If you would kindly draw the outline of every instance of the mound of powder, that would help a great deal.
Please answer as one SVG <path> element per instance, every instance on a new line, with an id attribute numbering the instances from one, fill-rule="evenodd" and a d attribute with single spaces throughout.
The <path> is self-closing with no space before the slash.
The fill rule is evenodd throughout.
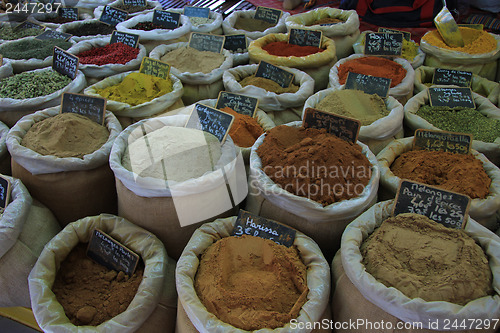
<path id="1" fill-rule="evenodd" d="M 222 154 L 221 146 L 219 141 L 214 135 L 197 129 L 169 126 L 165 126 L 157 130 L 147 133 L 145 136 L 130 143 L 122 159 L 122 165 L 127 169 L 143 177 L 149 177 L 180 182 L 193 178 L 199 177 L 210 171 L 213 171 Z"/>
<path id="2" fill-rule="evenodd" d="M 272 329 L 283 326 L 298 316 L 301 307 L 305 304 L 308 292 L 306 269 L 295 246 L 289 248 L 277 244 L 270 240 L 245 235 L 241 237 L 229 237 L 223 238 L 212 245 L 202 254 L 195 280 L 194 287 L 201 301 L 209 311 L 222 321 L 244 330 Z"/>
<path id="3" fill-rule="evenodd" d="M 276 24 L 265 21 L 258 19 L 252 18 L 238 17 L 237 21 L 235 22 L 234 27 L 236 29 L 243 30 L 251 32 L 256 31 L 262 32 L 269 28 L 274 27 Z"/>
<path id="4" fill-rule="evenodd" d="M 281 87 L 279 84 L 272 80 L 266 78 L 260 77 L 255 77 L 255 75 L 249 75 L 239 82 L 243 88 L 248 85 L 255 86 L 277 94 L 288 93 L 295 93 L 299 90 L 299 86 L 295 86 L 292 82 L 289 87 L 285 88 Z"/>
<path id="5" fill-rule="evenodd" d="M 230 114 L 231 114 L 235 117 L 232 125 L 229 132 L 230 137 L 231 137 L 236 145 L 240 147 L 251 147 L 259 136 L 265 133 L 263 129 L 259 124 L 256 119 L 247 115 L 241 114 L 228 107 L 226 107 L 220 110 Z"/>
<path id="6" fill-rule="evenodd" d="M 187 72 L 194 73 L 201 72 L 206 74 L 220 67 L 224 61 L 224 55 L 220 53 L 216 53 L 208 51 L 202 51 L 189 47 L 182 47 L 169 52 L 161 58 L 161 61 L 165 62 L 182 72 Z"/>
<path id="7" fill-rule="evenodd" d="M 392 88 L 401 83 L 407 73 L 403 66 L 392 60 L 380 57 L 370 56 L 362 57 L 349 60 L 338 66 L 338 75 L 340 84 L 345 84 L 349 72 L 386 78 L 391 79 L 391 88 Z"/>
<path id="8" fill-rule="evenodd" d="M 469 236 L 462 230 L 448 228 L 421 215 L 407 213 L 386 219 L 363 243 L 360 249 L 366 271 L 387 287 L 394 287 L 410 298 L 421 298 L 427 301 L 444 301 L 464 305 L 471 301 L 494 293 L 492 286 L 492 273 L 488 263 L 488 259 L 482 248 Z"/>
<path id="9" fill-rule="evenodd" d="M 108 140 L 109 132 L 107 128 L 95 122 L 84 116 L 72 113 L 64 113 L 48 118 L 34 124 L 27 132 L 20 144 L 42 155 L 50 155 L 62 158 L 69 157 L 83 158 L 84 155 L 90 154 L 98 150 Z"/>

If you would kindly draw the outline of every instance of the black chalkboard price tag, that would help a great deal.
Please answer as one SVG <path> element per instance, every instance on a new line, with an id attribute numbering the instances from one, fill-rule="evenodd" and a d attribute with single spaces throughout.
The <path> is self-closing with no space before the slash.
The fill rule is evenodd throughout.
<path id="1" fill-rule="evenodd" d="M 428 89 L 430 101 L 430 106 L 446 106 L 451 108 L 460 107 L 465 107 L 475 109 L 475 105 L 470 88 L 460 87 L 462 88 L 446 87 L 432 87 Z"/>
<path id="2" fill-rule="evenodd" d="M 112 270 L 124 272 L 127 276 L 132 276 L 136 268 L 139 261 L 139 256 L 104 232 L 98 229 L 94 229 L 89 241 L 87 252 L 87 256 L 96 262 Z"/>
<path id="3" fill-rule="evenodd" d="M 402 47 L 403 33 L 385 33 L 374 32 L 365 34 L 365 38 L 364 55 L 401 56 L 402 51 Z"/>
<path id="4" fill-rule="evenodd" d="M 321 48 L 322 32 L 317 30 L 295 29 L 292 28 L 289 33 L 288 43 L 291 44 L 301 46 L 312 46 Z"/>
<path id="5" fill-rule="evenodd" d="M 139 71 L 141 73 L 142 73 L 165 79 L 169 78 L 170 65 L 166 63 L 147 57 L 143 57 Z"/>
<path id="6" fill-rule="evenodd" d="M 61 106 L 60 113 L 74 113 L 79 114 L 88 118 L 94 121 L 99 124 L 104 126 L 106 103 L 106 99 L 81 94 L 67 93 L 63 93 L 61 101 Z"/>
<path id="7" fill-rule="evenodd" d="M 79 64 L 79 60 L 76 56 L 71 54 L 56 46 L 54 47 L 53 56 L 52 68 L 56 71 L 73 79 L 76 77 L 78 69 Z"/>
<path id="8" fill-rule="evenodd" d="M 224 45 L 225 40 L 225 36 L 208 34 L 202 33 L 196 33 L 192 32 L 190 36 L 189 42 L 189 46 L 200 51 L 205 51 L 217 53 L 221 53 Z"/>
<path id="9" fill-rule="evenodd" d="M 218 96 L 216 107 L 217 109 L 221 109 L 225 107 L 229 107 L 236 112 L 242 114 L 252 117 L 255 117 L 258 103 L 258 99 L 256 98 L 239 94 L 236 94 L 224 91 L 221 91 Z"/>
<path id="10" fill-rule="evenodd" d="M 72 37 L 72 35 L 67 33 L 59 32 L 54 30 L 48 29 L 46 29 L 39 35 L 34 38 L 42 40 L 53 39 L 59 39 L 67 41 L 68 39 Z"/>
<path id="11" fill-rule="evenodd" d="M 276 221 L 264 218 L 244 210 L 240 210 L 233 229 L 231 236 L 237 236 L 248 235 L 270 240 L 280 245 L 283 245 L 290 248 L 294 242 L 296 234 L 296 230 Z"/>
<path id="12" fill-rule="evenodd" d="M 424 184 L 413 182 L 406 180 L 402 180 L 395 198 L 395 203 L 393 207 L 393 216 L 403 213 L 413 213 L 426 216 L 431 219 L 448 227 L 459 229 L 465 227 L 470 201 L 470 197 L 457 193 L 443 190 L 436 187 Z"/>
<path id="13" fill-rule="evenodd" d="M 259 6 L 258 6 L 255 13 L 254 18 L 257 19 L 265 21 L 273 24 L 277 24 L 279 21 L 283 12 L 282 11 L 277 9 Z"/>
<path id="14" fill-rule="evenodd" d="M 272 80 L 277 83 L 282 87 L 285 88 L 289 87 L 292 82 L 294 78 L 294 74 L 264 61 L 260 61 L 256 72 L 254 77 L 261 77 Z"/>
<path id="15" fill-rule="evenodd" d="M 466 133 L 459 133 L 444 131 L 434 130 L 416 129 L 413 144 L 413 150 L 417 150 L 422 149 L 436 151 L 442 151 L 461 154 L 469 154 L 473 136 Z"/>
<path id="16" fill-rule="evenodd" d="M 472 72 L 455 70 L 439 68 L 435 68 L 432 83 L 438 85 L 455 85 L 461 87 L 470 87 L 473 73 Z"/>
<path id="17" fill-rule="evenodd" d="M 378 30 L 378 32 L 398 33 L 402 33 L 405 40 L 410 41 L 411 39 L 411 33 L 409 32 L 392 29 L 379 27 Z"/>
<path id="18" fill-rule="evenodd" d="M 154 24 L 160 25 L 166 29 L 175 29 L 179 26 L 181 14 L 180 13 L 176 13 L 160 10 L 154 10 L 154 12 L 152 22 Z"/>
<path id="19" fill-rule="evenodd" d="M 109 6 L 105 6 L 103 11 L 99 19 L 99 21 L 100 21 L 107 24 L 111 26 L 115 26 L 120 23 L 128 19 L 128 14 L 126 11 L 113 7 Z"/>
<path id="20" fill-rule="evenodd" d="M 191 6 L 188 6 L 184 7 L 184 15 L 190 17 L 196 17 L 209 18 L 210 10 L 210 8 L 195 7 Z"/>
<path id="21" fill-rule="evenodd" d="M 126 6 L 130 6 L 145 7 L 147 6 L 147 0 L 123 0 L 123 4 Z"/>
<path id="22" fill-rule="evenodd" d="M 58 16 L 64 18 L 70 19 L 74 21 L 78 20 L 79 16 L 78 8 L 70 7 L 60 7 L 58 10 Z"/>
<path id="23" fill-rule="evenodd" d="M 26 21 L 24 21 L 15 27 L 16 30 L 25 29 L 36 29 L 43 30 L 46 28 L 43 26 L 32 22 Z"/>
<path id="24" fill-rule="evenodd" d="M 315 128 L 320 129 L 325 128 L 327 132 L 336 136 L 348 142 L 356 143 L 361 125 L 359 120 L 329 113 L 311 108 L 306 108 L 303 120 L 303 128 Z"/>
<path id="25" fill-rule="evenodd" d="M 0 175 L 0 213 L 3 213 L 5 209 L 9 203 L 11 191 L 11 186 L 10 181 L 6 178 Z"/>
<path id="26" fill-rule="evenodd" d="M 388 94 L 392 80 L 387 78 L 373 76 L 367 75 L 351 72 L 349 72 L 346 81 L 344 89 L 360 90 L 368 94 L 376 94 L 381 97 L 386 98 Z"/>
<path id="27" fill-rule="evenodd" d="M 247 47 L 247 43 L 246 36 L 245 34 L 236 34 L 234 35 L 227 35 L 225 36 L 225 40 L 223 48 L 228 50 L 234 52 L 242 53 L 246 51 Z"/>
<path id="28" fill-rule="evenodd" d="M 199 129 L 212 134 L 217 137 L 222 144 L 225 140 L 232 124 L 234 120 L 234 116 L 219 110 L 207 106 L 202 104 L 196 103 L 194 108 L 187 122 L 185 127 Z"/>
<path id="29" fill-rule="evenodd" d="M 120 42 L 131 47 L 136 48 L 138 44 L 139 40 L 139 35 L 122 32 L 115 30 L 114 30 L 111 37 L 110 41 L 110 45 L 111 44 Z"/>

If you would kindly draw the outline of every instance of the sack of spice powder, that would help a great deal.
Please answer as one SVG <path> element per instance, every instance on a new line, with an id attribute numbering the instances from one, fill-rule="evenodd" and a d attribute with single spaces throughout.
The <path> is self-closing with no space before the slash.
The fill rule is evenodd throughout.
<path id="1" fill-rule="evenodd" d="M 19 306 L 30 307 L 30 297 L 27 279 L 30 272 L 47 242 L 60 231 L 60 226 L 50 210 L 32 198 L 27 189 L 19 179 L 6 177 L 11 183 L 11 195 L 10 200 L 0 218 L 0 268 L 3 272 L 0 276 L 0 307 Z"/>
<path id="2" fill-rule="evenodd" d="M 229 184 L 243 184 L 246 197 L 246 178 L 243 162 L 238 156 L 238 152 L 231 138 L 227 137 L 223 145 L 207 140 L 213 137 L 196 130 L 184 127 L 189 117 L 183 114 L 142 120 L 126 128 L 116 139 L 110 157 L 110 165 L 115 175 L 118 198 L 118 209 L 119 215 L 152 232 L 162 240 L 170 256 L 177 260 L 195 229 L 203 223 L 218 217 L 226 217 L 234 214 L 233 204 L 230 199 L 225 178 Z M 240 203 L 239 188 L 232 187 L 233 202 Z M 149 170 L 157 170 L 158 165 L 164 172 L 151 176 Z M 142 154 L 151 154 L 156 159 L 150 160 Z M 200 177 L 196 171 L 198 167 L 202 168 Z M 169 135 L 173 130 L 176 136 Z M 185 163 L 186 167 L 177 165 Z"/>
<path id="3" fill-rule="evenodd" d="M 79 332 L 83 329 L 94 332 L 135 332 L 141 329 L 141 325 L 147 325 L 149 318 L 158 305 L 161 295 L 165 288 L 174 289 L 175 285 L 166 285 L 167 272 L 173 270 L 173 262 L 169 258 L 161 242 L 152 234 L 120 217 L 107 214 L 83 218 L 68 225 L 49 242 L 40 256 L 29 276 L 29 284 L 33 313 L 39 326 L 46 332 Z M 136 293 L 131 302 L 125 310 L 97 326 L 76 326 L 68 319 L 61 304 L 52 290 L 59 269 L 71 250 L 80 243 L 88 243 L 95 228 L 99 229 L 139 255 L 144 265 L 144 273 Z M 166 326 L 157 326 L 156 330 L 167 330 L 171 324 L 165 322 Z M 109 301 L 116 302 L 119 300 L 115 298 Z M 109 307 L 118 305 L 110 303 Z"/>
<path id="4" fill-rule="evenodd" d="M 217 98 L 220 91 L 223 90 L 223 82 L 222 78 L 224 73 L 232 67 L 233 63 L 232 55 L 229 51 L 224 49 L 222 52 L 223 58 L 222 64 L 207 73 L 199 71 L 194 72 L 188 71 L 183 71 L 173 65 L 169 72 L 181 80 L 184 90 L 182 98 L 185 105 L 193 104 L 200 100 Z M 188 46 L 188 42 L 181 42 L 167 45 L 161 45 L 152 50 L 149 56 L 154 59 L 161 60 L 171 52 Z M 196 60 L 194 54 L 187 54 L 193 58 L 192 61 L 203 67 L 205 64 L 211 68 L 215 67 L 204 58 Z M 184 59 L 181 66 L 191 67 Z"/>
<path id="5" fill-rule="evenodd" d="M 469 215 L 476 221 L 491 230 L 495 230 L 497 226 L 496 217 L 496 213 L 500 208 L 500 169 L 491 162 L 482 154 L 471 149 L 471 154 L 482 163 L 484 170 L 491 181 L 489 188 L 489 192 L 484 199 L 475 198 L 471 200 Z M 381 176 L 380 182 L 379 197 L 384 199 L 394 198 L 396 194 L 401 178 L 395 175 L 391 169 L 393 162 L 402 154 L 412 150 L 413 146 L 413 137 L 409 137 L 391 142 L 386 148 L 377 155 Z M 458 173 L 455 177 L 460 183 L 467 182 Z M 469 183 L 467 187 L 480 187 L 479 183 L 473 185 Z M 452 177 L 446 177 L 450 182 Z M 435 182 L 431 185 L 437 186 Z M 447 170 L 451 166 L 446 166 Z"/>
<path id="6" fill-rule="evenodd" d="M 188 17 L 191 23 L 191 32 L 204 33 L 208 33 L 218 35 L 222 35 L 223 33 L 222 26 L 223 18 L 222 14 L 211 10 L 208 18 L 192 17 Z M 184 14 L 184 8 L 173 8 L 169 10 L 170 12 Z M 184 36 L 186 39 L 182 41 L 189 41 L 189 34 Z M 207 23 L 203 23 L 206 19 Z"/>
<path id="7" fill-rule="evenodd" d="M 259 108 L 266 112 L 276 125 L 279 125 L 293 121 L 297 121 L 301 119 L 302 109 L 305 102 L 314 92 L 314 79 L 306 73 L 300 70 L 293 68 L 282 68 L 293 73 L 294 77 L 293 84 L 299 87 L 295 93 L 276 93 L 257 86 L 251 85 L 242 86 L 240 82 L 244 79 L 255 74 L 258 64 L 251 64 L 232 68 L 224 72 L 223 77 L 224 89 L 231 92 L 254 97 L 259 99 Z"/>
<path id="8" fill-rule="evenodd" d="M 152 22 L 154 12 L 143 14 L 131 18 L 126 21 L 119 23 L 116 27 L 117 30 L 123 32 L 139 35 L 141 44 L 145 46 L 147 51 L 150 52 L 156 47 L 160 45 L 176 43 L 190 33 L 192 25 L 188 17 L 181 14 L 179 26 L 175 29 L 155 29 L 147 31 L 133 28 L 140 23 Z"/>
<path id="9" fill-rule="evenodd" d="M 471 90 L 485 97 L 498 107 L 500 104 L 500 83 L 491 81 L 475 74 L 473 74 L 470 86 Z M 415 70 L 414 95 L 415 95 L 429 87 L 433 86 L 432 82 L 434 74 L 436 67 L 422 66 Z"/>
<path id="10" fill-rule="evenodd" d="M 417 114 L 420 108 L 430 104 L 428 94 L 428 90 L 426 89 L 412 97 L 404 106 L 404 126 L 410 131 L 410 135 L 413 135 L 414 131 L 420 128 L 438 130 L 445 130 L 455 132 L 464 132 L 470 125 L 472 118 L 465 118 L 458 121 L 448 121 L 444 114 L 439 116 L 439 121 L 447 126 L 447 128 L 439 128 Z M 500 163 L 500 137 L 496 137 L 497 133 L 489 132 L 495 130 L 498 132 L 498 125 L 492 125 L 487 127 L 481 126 L 476 126 L 477 133 L 472 143 L 471 147 L 476 150 L 482 153 L 492 162 L 497 165 Z M 486 118 L 500 120 L 500 110 L 486 98 L 474 92 L 471 92 L 476 106 L 476 110 Z M 488 142 L 477 140 L 477 134 L 482 134 L 482 136 L 492 138 Z M 438 87 L 446 87 L 444 86 L 435 86 Z M 474 117 L 474 121 L 478 120 Z"/>
<path id="11" fill-rule="evenodd" d="M 286 19 L 286 25 L 288 32 L 292 29 L 309 29 L 322 31 L 323 36 L 333 39 L 335 43 L 337 59 L 345 58 L 353 53 L 353 44 L 359 36 L 359 17 L 355 10 L 343 10 L 335 8 L 319 8 L 302 13 L 292 15 Z M 326 19 L 336 19 L 341 21 L 335 24 L 322 25 L 321 21 Z"/>
<path id="12" fill-rule="evenodd" d="M 7 59 L 3 59 L 3 63 L 0 67 L 0 79 L 4 77 L 10 76 L 13 74 L 13 70 L 11 62 Z"/>
<path id="13" fill-rule="evenodd" d="M 109 132 L 109 136 L 104 144 L 92 153 L 85 155 L 81 158 L 75 157 L 57 157 L 53 155 L 43 155 L 22 145 L 21 143 L 26 134 L 34 124 L 60 114 L 60 107 L 54 107 L 25 116 L 12 127 L 7 136 L 7 146 L 12 158 L 12 172 L 13 176 L 21 179 L 34 198 L 46 205 L 54 214 L 59 222 L 63 226 L 80 218 L 97 214 L 116 211 L 116 193 L 113 174 L 109 166 L 108 159 L 114 141 L 122 129 L 119 122 L 111 112 L 106 111 L 105 118 L 105 126 Z M 61 131 L 55 134 L 60 152 L 64 151 L 77 131 L 82 131 L 86 129 L 71 127 L 76 122 L 68 122 L 60 125 Z M 39 139 L 44 138 L 44 133 L 40 132 Z M 75 146 L 75 153 L 80 149 Z M 71 134 L 71 139 L 67 136 Z"/>
<path id="14" fill-rule="evenodd" d="M 278 56 L 270 54 L 262 48 L 269 44 L 275 42 L 288 42 L 288 34 L 270 34 L 253 41 L 248 48 L 250 59 L 250 63 L 258 63 L 261 61 L 265 61 L 277 66 L 283 66 L 292 68 L 296 68 L 305 72 L 313 78 L 315 82 L 315 92 L 327 87 L 329 81 L 328 74 L 330 69 L 337 61 L 335 42 L 331 39 L 326 37 L 322 37 L 321 48 L 323 51 L 304 56 L 295 56 L 291 48 L 289 56 Z"/>
<path id="15" fill-rule="evenodd" d="M 10 127 L 14 126 L 16 122 L 24 116 L 32 113 L 36 111 L 55 106 L 61 104 L 61 97 L 63 93 L 78 93 L 82 91 L 86 85 L 85 75 L 81 71 L 77 71 L 75 79 L 69 81 L 67 85 L 55 91 L 53 89 L 64 82 L 66 77 L 54 71 L 49 67 L 46 68 L 10 75 L 11 81 L 7 89 L 12 90 L 12 96 L 19 95 L 19 98 L 0 98 L 0 121 Z M 43 94 L 40 96 L 31 98 L 26 96 L 27 94 L 36 95 Z M 40 81 L 40 76 L 44 77 L 45 81 Z M 62 83 L 55 82 L 56 78 Z M 44 96 L 44 92 L 50 92 Z M 30 76 L 30 78 L 25 77 L 25 75 Z M 45 83 L 49 81 L 50 85 Z M 0 85 L 1 90 L 2 84 Z"/>
<path id="16" fill-rule="evenodd" d="M 385 99 L 385 104 L 388 111 L 387 115 L 374 121 L 370 124 L 365 126 L 361 126 L 359 132 L 358 140 L 367 145 L 374 154 L 376 154 L 382 150 L 387 144 L 395 139 L 402 138 L 404 134 L 403 127 L 403 121 L 404 117 L 403 106 L 397 100 L 390 96 Z M 308 98 L 304 106 L 304 111 L 308 108 L 317 108 L 318 103 L 331 94 L 341 89 L 335 88 L 330 88 L 320 91 Z M 336 106 L 332 105 L 332 110 L 333 112 Z M 360 106 L 358 110 L 363 110 Z M 360 116 L 359 120 L 363 120 Z M 303 119 L 304 114 L 303 112 L 302 117 Z"/>
<path id="17" fill-rule="evenodd" d="M 422 37 L 420 47 L 426 54 L 424 65 L 439 68 L 446 68 L 464 71 L 468 71 L 492 81 L 496 80 L 495 79 L 497 68 L 497 61 L 500 57 L 500 35 L 491 34 L 482 30 L 481 31 L 468 28 L 460 28 L 465 44 L 464 48 L 451 48 L 446 45 L 437 31 L 429 31 Z"/>
<path id="18" fill-rule="evenodd" d="M 445 323 L 457 323 L 469 322 L 473 319 L 482 323 L 488 321 L 491 325 L 479 325 L 486 332 L 495 332 L 494 321 L 500 317 L 500 297 L 498 293 L 499 287 L 500 264 L 498 259 L 500 255 L 500 239 L 494 234 L 469 217 L 464 231 L 478 243 L 486 253 L 493 276 L 493 282 L 494 294 L 473 300 L 464 306 L 444 301 L 426 301 L 419 297 L 411 299 L 394 287 L 387 287 L 366 271 L 360 249 L 363 242 L 381 223 L 392 215 L 393 200 L 377 203 L 348 226 L 342 238 L 342 248 L 336 256 L 332 264 L 332 273 L 334 288 L 332 295 L 333 317 L 340 322 L 347 322 L 361 318 L 369 322 L 382 322 L 403 327 L 405 322 L 411 329 L 398 329 L 398 332 L 413 332 L 417 331 L 428 332 L 449 331 Z M 475 332 L 478 330 L 466 329 L 473 326 L 459 324 L 458 332 Z M 412 329 L 410 323 L 420 323 L 420 329 Z M 346 332 L 357 332 L 354 330 L 346 330 Z"/>
<path id="19" fill-rule="evenodd" d="M 143 57 L 147 55 L 145 47 L 141 44 L 138 44 L 138 53 L 136 57 L 124 63 L 123 62 L 131 58 L 127 54 L 123 54 L 124 50 L 120 49 L 115 50 L 112 58 L 108 55 L 103 55 L 87 56 L 87 61 L 91 63 L 82 63 L 82 59 L 80 59 L 79 68 L 85 75 L 89 85 L 96 83 L 100 79 L 106 78 L 113 75 L 129 71 L 138 70 L 140 66 Z M 81 53 L 95 49 L 98 49 L 109 45 L 109 38 L 98 38 L 94 39 L 81 41 L 71 47 L 66 51 L 81 58 Z M 92 61 L 97 62 L 109 61 L 109 63 L 100 65 L 92 63 Z"/>
<path id="20" fill-rule="evenodd" d="M 222 24 L 222 27 L 225 35 L 244 34 L 248 37 L 253 40 L 260 38 L 269 34 L 278 33 L 282 33 L 286 32 L 286 28 L 285 21 L 291 15 L 287 12 L 283 12 L 277 24 L 273 26 L 267 28 L 262 31 L 262 24 L 266 24 L 268 23 L 260 20 L 251 20 L 254 18 L 256 10 L 238 10 L 233 12 L 225 18 Z M 237 23 L 240 18 L 250 21 L 247 29 L 254 28 L 251 30 L 245 30 L 237 28 Z"/>
<path id="21" fill-rule="evenodd" d="M 244 331 L 224 322 L 208 311 L 201 301 L 194 287 L 195 278 L 200 264 L 200 257 L 212 244 L 221 239 L 230 236 L 234 227 L 236 216 L 223 219 L 219 219 L 201 226 L 195 231 L 178 262 L 176 270 L 176 282 L 179 299 L 179 303 L 187 315 L 187 320 L 178 320 L 176 330 L 181 333 L 186 333 L 195 331 L 207 333 L 212 332 L 242 332 Z M 311 332 L 311 329 L 300 329 L 315 322 L 319 322 L 323 317 L 323 313 L 327 308 L 330 291 L 330 277 L 328 264 L 317 244 L 310 238 L 297 230 L 293 246 L 298 249 L 300 257 L 307 270 L 307 285 L 309 289 L 306 302 L 301 308 L 298 316 L 295 320 L 298 328 L 293 329 L 290 323 L 276 329 L 266 328 L 257 330 L 261 332 Z"/>
<path id="22" fill-rule="evenodd" d="M 11 158 L 6 145 L 6 140 L 9 129 L 6 125 L 1 122 L 0 123 L 0 174 L 5 175 L 11 175 Z"/>
<path id="23" fill-rule="evenodd" d="M 329 87 L 334 87 L 339 89 L 343 89 L 345 85 L 340 83 L 341 81 L 339 77 L 339 67 L 350 61 L 361 58 L 380 59 L 385 62 L 383 65 L 374 64 L 366 71 L 370 73 L 361 73 L 363 74 L 375 76 L 384 76 L 378 73 L 377 73 L 379 66 L 386 66 L 382 69 L 385 71 L 394 69 L 395 72 L 397 67 L 402 66 L 406 73 L 406 74 L 402 79 L 400 83 L 390 88 L 388 95 L 393 97 L 404 105 L 408 99 L 413 96 L 414 70 L 410 63 L 406 60 L 402 58 L 396 58 L 392 60 L 379 57 L 367 57 L 362 54 L 354 54 L 346 58 L 339 60 L 331 69 L 329 73 Z M 393 77 L 386 77 L 391 79 L 394 81 Z M 352 66 L 356 68 L 357 63 Z M 395 63 L 397 65 L 390 66 Z M 392 76 L 392 74 L 387 75 Z"/>
<path id="24" fill-rule="evenodd" d="M 130 5 L 124 6 L 123 0 L 117 0 L 112 2 L 108 6 L 114 7 L 128 12 L 128 18 L 134 17 L 143 14 L 151 12 L 155 10 L 162 10 L 162 4 L 158 1 L 145 0 L 146 6 L 142 7 Z M 94 9 L 93 15 L 97 18 L 101 17 L 104 7 L 103 5 L 100 5 Z"/>
<path id="25" fill-rule="evenodd" d="M 54 11 L 49 13 L 35 13 L 30 16 L 30 21 L 37 24 L 42 25 L 49 29 L 57 30 L 62 24 L 70 22 L 75 22 L 71 19 L 66 19 L 59 16 L 57 12 Z M 95 17 L 99 18 L 101 16 L 95 16 L 92 14 L 79 11 L 78 20 L 76 21 L 80 21 L 92 19 Z"/>

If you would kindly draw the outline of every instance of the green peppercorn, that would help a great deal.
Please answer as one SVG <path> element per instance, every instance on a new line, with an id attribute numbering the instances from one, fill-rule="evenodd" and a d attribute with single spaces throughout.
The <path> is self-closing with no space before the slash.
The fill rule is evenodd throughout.
<path id="1" fill-rule="evenodd" d="M 64 88 L 72 81 L 69 77 L 63 75 L 51 69 L 25 72 L 4 78 L 5 79 L 0 79 L 0 98 L 25 99 L 33 98 L 48 95 Z"/>
<path id="2" fill-rule="evenodd" d="M 25 29 L 12 29 L 10 26 L 6 25 L 2 25 L 4 26 L 0 26 L 0 39 L 7 40 L 13 40 L 22 38 L 30 36 L 36 36 L 40 34 L 41 30 L 35 28 Z"/>

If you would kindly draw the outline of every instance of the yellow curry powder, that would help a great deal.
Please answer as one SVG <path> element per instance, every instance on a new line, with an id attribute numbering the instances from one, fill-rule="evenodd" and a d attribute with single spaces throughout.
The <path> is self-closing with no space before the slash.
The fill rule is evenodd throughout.
<path id="1" fill-rule="evenodd" d="M 459 27 L 462 36 L 464 41 L 464 47 L 451 47 L 446 44 L 437 30 L 428 33 L 421 38 L 423 40 L 432 45 L 441 48 L 471 54 L 481 54 L 491 52 L 497 49 L 497 40 L 490 34 L 484 31 L 463 27 Z"/>
<path id="2" fill-rule="evenodd" d="M 168 93 L 173 90 L 173 82 L 169 79 L 164 79 L 137 72 L 135 72 L 126 76 L 123 81 L 116 85 L 107 87 L 103 89 L 98 89 L 97 93 L 103 97 L 112 100 L 128 104 L 132 106 L 143 104 Z"/>

